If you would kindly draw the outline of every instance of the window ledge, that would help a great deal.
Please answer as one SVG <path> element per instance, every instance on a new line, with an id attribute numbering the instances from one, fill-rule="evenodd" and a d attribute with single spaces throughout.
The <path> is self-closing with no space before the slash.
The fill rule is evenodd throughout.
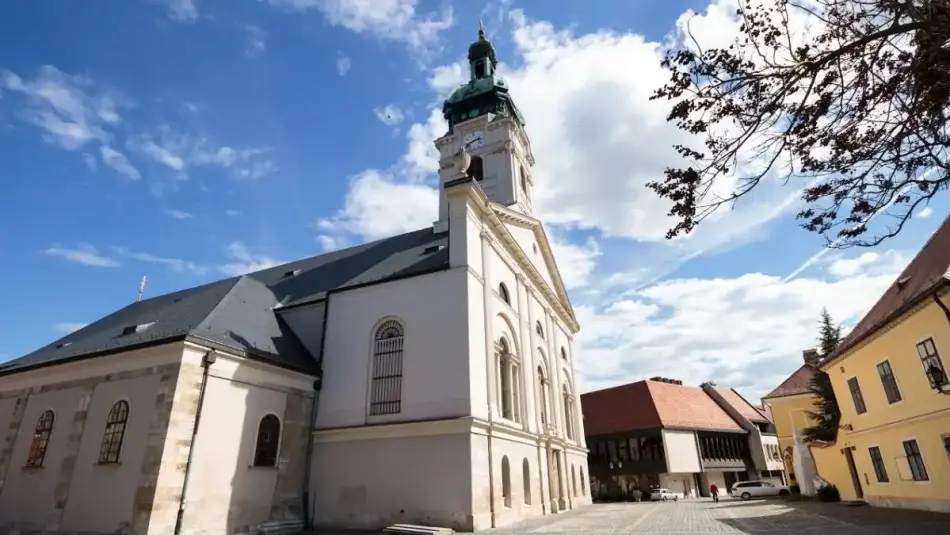
<path id="1" fill-rule="evenodd" d="M 278 465 L 262 466 L 253 465 L 253 464 L 248 466 L 249 471 L 250 470 L 254 470 L 273 471 L 278 470 Z"/>
<path id="2" fill-rule="evenodd" d="M 121 467 L 122 463 L 121 461 L 116 461 L 114 462 L 95 462 L 93 466 L 104 468 L 102 469 L 117 468 Z"/>
<path id="3" fill-rule="evenodd" d="M 39 466 L 23 465 L 21 468 L 22 471 L 27 472 L 34 472 L 41 471 L 45 469 L 45 466 L 41 465 Z"/>

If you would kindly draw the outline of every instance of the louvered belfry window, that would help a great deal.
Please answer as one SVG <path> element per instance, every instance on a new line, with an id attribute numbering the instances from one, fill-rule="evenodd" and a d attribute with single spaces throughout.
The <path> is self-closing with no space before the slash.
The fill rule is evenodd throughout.
<path id="1" fill-rule="evenodd" d="M 374 338 L 373 369 L 372 374 L 370 404 L 370 415 L 379 415 L 398 414 L 401 410 L 401 392 L 403 367 L 404 333 L 403 325 L 398 320 L 387 320 L 377 330 Z"/>

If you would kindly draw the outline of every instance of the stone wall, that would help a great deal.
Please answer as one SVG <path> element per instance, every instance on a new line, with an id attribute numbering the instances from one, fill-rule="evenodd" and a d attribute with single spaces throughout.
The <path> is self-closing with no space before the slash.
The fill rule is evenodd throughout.
<path id="1" fill-rule="evenodd" d="M 307 458 L 311 429 L 312 393 L 292 392 L 287 394 L 285 412 L 282 444 L 278 466 L 278 476 L 271 509 L 271 520 L 302 520 L 304 515 L 302 490 L 307 477 Z"/>

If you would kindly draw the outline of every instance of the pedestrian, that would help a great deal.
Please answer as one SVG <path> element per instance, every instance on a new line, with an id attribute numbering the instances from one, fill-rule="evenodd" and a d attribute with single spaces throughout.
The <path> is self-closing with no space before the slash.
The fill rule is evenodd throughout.
<path id="1" fill-rule="evenodd" d="M 710 485 L 710 492 L 713 498 L 715 504 L 719 502 L 719 490 L 716 484 L 714 483 Z"/>

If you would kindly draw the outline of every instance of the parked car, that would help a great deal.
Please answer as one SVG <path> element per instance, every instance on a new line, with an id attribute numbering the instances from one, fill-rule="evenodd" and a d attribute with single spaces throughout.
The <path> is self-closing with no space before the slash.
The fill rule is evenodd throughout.
<path id="1" fill-rule="evenodd" d="M 651 490 L 650 497 L 651 501 L 663 501 L 672 500 L 677 501 L 679 496 L 668 489 L 662 488 L 656 488 Z"/>
<path id="2" fill-rule="evenodd" d="M 738 498 L 744 500 L 748 500 L 752 498 L 782 496 L 786 496 L 790 494 L 789 486 L 779 485 L 766 481 L 745 481 L 735 483 L 732 488 L 730 493 L 733 498 Z"/>

